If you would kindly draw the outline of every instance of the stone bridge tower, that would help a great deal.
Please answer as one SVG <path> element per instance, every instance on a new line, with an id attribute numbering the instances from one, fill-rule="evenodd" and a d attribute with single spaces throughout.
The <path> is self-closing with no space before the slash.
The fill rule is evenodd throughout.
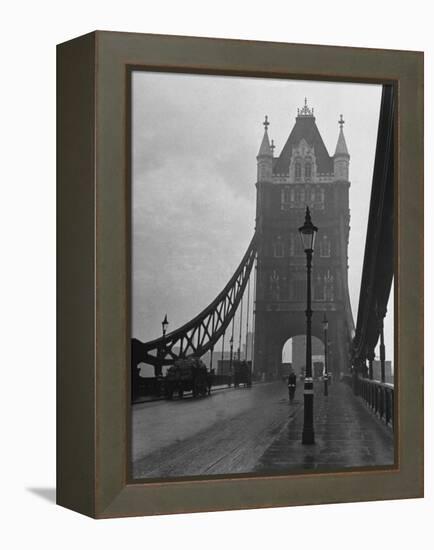
<path id="1" fill-rule="evenodd" d="M 315 122 L 314 111 L 309 108 L 305 99 L 304 107 L 298 110 L 295 124 L 278 158 L 274 156 L 274 142 L 269 140 L 267 116 L 264 123 L 265 131 L 257 158 L 257 195 L 256 228 L 258 239 L 254 348 L 254 369 L 257 374 L 270 378 L 276 377 L 280 370 L 283 346 L 289 338 L 306 334 L 306 259 L 297 229 L 303 224 L 306 205 L 310 207 L 313 221 L 318 230 L 313 260 L 312 283 L 312 335 L 323 339 L 322 320 L 326 312 L 329 323 L 329 369 L 335 377 L 349 367 L 349 345 L 355 330 L 348 291 L 348 249 L 350 213 L 349 208 L 349 156 L 343 132 L 344 121 L 341 114 L 339 122 L 340 129 L 334 156 L 329 155 Z"/>

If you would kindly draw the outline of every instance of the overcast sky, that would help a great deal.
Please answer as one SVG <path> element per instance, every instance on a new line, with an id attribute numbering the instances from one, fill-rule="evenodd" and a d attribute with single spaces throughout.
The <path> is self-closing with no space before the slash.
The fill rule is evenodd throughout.
<path id="1" fill-rule="evenodd" d="M 349 283 L 353 316 L 356 321 L 381 94 L 381 86 L 374 85 L 157 73 L 137 71 L 133 74 L 133 301 L 132 336 L 144 341 L 161 336 L 161 321 L 167 312 L 171 331 L 189 320 L 211 302 L 228 281 L 245 252 L 254 231 L 256 191 L 256 157 L 263 134 L 263 120 L 266 113 L 270 121 L 269 134 L 274 140 L 278 157 L 295 122 L 298 107 L 303 107 L 305 96 L 315 112 L 316 122 L 329 153 L 333 156 L 338 136 L 338 117 L 342 113 L 345 121 L 344 132 L 350 155 L 350 195 L 351 225 L 349 251 Z M 393 311 L 389 311 L 386 325 L 387 358 L 391 355 Z"/>

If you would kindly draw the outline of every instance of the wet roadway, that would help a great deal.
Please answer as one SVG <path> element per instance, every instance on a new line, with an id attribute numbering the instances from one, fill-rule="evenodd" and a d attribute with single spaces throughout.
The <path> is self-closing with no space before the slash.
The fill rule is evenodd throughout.
<path id="1" fill-rule="evenodd" d="M 303 406 L 302 383 L 298 383 L 295 400 L 289 405 L 285 381 L 256 384 L 251 388 L 233 388 L 214 391 L 210 397 L 194 399 L 188 396 L 181 400 L 151 402 L 134 405 L 132 413 L 132 453 L 134 478 L 165 478 L 200 475 L 235 474 L 254 472 L 284 473 L 293 471 L 342 469 L 350 467 L 388 465 L 393 463 L 393 437 L 391 429 L 382 425 L 358 398 L 354 398 L 350 388 L 339 382 L 332 383 L 327 399 L 323 395 L 321 381 L 315 384 L 315 422 L 316 444 L 307 446 L 300 443 L 303 419 Z"/>

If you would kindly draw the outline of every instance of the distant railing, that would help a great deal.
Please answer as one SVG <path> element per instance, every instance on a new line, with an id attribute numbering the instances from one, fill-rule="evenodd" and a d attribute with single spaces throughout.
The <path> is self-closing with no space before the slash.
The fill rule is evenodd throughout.
<path id="1" fill-rule="evenodd" d="M 364 400 L 374 413 L 388 425 L 394 428 L 394 384 L 382 383 L 378 381 L 360 377 L 356 377 L 354 381 L 356 394 L 360 396 Z"/>

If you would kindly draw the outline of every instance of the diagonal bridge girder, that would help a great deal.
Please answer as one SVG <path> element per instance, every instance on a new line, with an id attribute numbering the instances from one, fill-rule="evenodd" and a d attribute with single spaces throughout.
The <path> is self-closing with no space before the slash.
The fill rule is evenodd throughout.
<path id="1" fill-rule="evenodd" d="M 136 368 L 139 363 L 146 363 L 155 366 L 160 366 L 170 365 L 179 358 L 186 358 L 192 356 L 200 357 L 213 348 L 224 333 L 234 316 L 246 288 L 256 256 L 257 248 L 257 239 L 255 233 L 237 269 L 225 287 L 212 302 L 200 313 L 186 324 L 164 336 L 144 343 L 137 339 L 132 338 L 132 367 Z"/>

